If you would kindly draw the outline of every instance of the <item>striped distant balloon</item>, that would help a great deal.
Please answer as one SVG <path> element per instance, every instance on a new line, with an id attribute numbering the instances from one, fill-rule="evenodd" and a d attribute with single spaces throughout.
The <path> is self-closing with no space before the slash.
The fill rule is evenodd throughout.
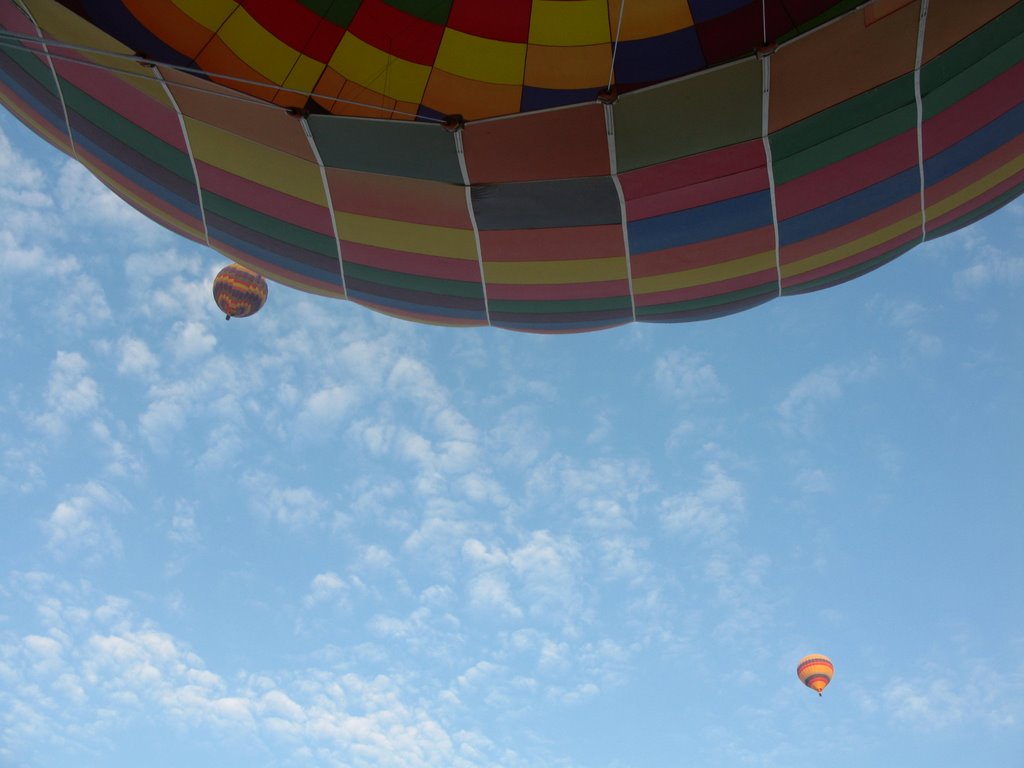
<path id="1" fill-rule="evenodd" d="M 833 662 L 827 657 L 820 654 L 812 654 L 802 658 L 797 667 L 798 677 L 806 686 L 818 692 L 819 697 L 823 690 L 831 681 L 834 671 Z"/>
<path id="2" fill-rule="evenodd" d="M 213 284 L 213 295 L 218 306 L 225 314 L 227 319 L 234 317 L 245 317 L 255 314 L 264 304 L 268 296 L 268 285 L 261 275 L 238 264 L 230 264 L 218 273 Z"/>

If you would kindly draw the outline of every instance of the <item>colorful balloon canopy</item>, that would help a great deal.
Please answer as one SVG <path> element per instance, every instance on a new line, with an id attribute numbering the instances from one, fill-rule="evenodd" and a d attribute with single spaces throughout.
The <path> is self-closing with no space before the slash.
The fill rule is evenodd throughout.
<path id="1" fill-rule="evenodd" d="M 834 667 L 832 661 L 826 656 L 819 654 L 812 654 L 802 658 L 797 667 L 798 677 L 806 686 L 817 692 L 820 696 L 825 687 L 830 683 L 834 673 Z"/>
<path id="2" fill-rule="evenodd" d="M 637 321 L 670 322 L 712 317 L 842 282 L 878 267 L 920 243 L 977 220 L 1021 194 L 1024 176 L 1024 0 L 500 0 L 0 0 L 0 101 L 32 129 L 81 162 L 120 196 L 157 222 L 279 282 L 421 322 L 538 331 L 583 331 Z"/>
<path id="3" fill-rule="evenodd" d="M 268 285 L 261 275 L 238 264 L 232 264 L 218 271 L 213 284 L 213 296 L 218 306 L 225 314 L 227 319 L 234 317 L 247 317 L 253 315 L 262 308 L 268 298 Z"/>

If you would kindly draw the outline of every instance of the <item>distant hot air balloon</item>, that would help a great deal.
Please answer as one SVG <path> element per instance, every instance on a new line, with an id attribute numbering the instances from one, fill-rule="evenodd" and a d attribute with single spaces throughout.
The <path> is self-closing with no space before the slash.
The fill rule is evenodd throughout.
<path id="1" fill-rule="evenodd" d="M 832 678 L 834 670 L 833 662 L 826 656 L 819 654 L 812 654 L 804 657 L 798 664 L 797 671 L 799 679 L 808 687 L 818 692 L 819 697 Z"/>
<path id="2" fill-rule="evenodd" d="M 225 314 L 227 319 L 234 317 L 245 317 L 255 314 L 265 303 L 268 296 L 268 286 L 264 278 L 257 273 L 238 264 L 232 264 L 220 270 L 213 282 L 213 295 L 218 306 Z"/>

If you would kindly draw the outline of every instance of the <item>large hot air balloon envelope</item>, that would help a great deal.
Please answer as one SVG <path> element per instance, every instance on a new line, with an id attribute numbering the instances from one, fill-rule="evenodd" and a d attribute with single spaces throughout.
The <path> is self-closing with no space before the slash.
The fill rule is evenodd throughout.
<path id="1" fill-rule="evenodd" d="M 587 331 L 637 321 L 668 322 L 710 317 L 845 281 L 883 264 L 918 244 L 978 219 L 1020 194 L 1024 176 L 1024 0 L 574 0 L 0 0 L 0 101 L 32 129 L 82 163 L 119 195 L 157 222 L 277 281 L 417 321 L 538 331 Z"/>
<path id="2" fill-rule="evenodd" d="M 797 671 L 799 679 L 809 688 L 817 692 L 821 696 L 823 690 L 831 681 L 834 671 L 833 662 L 827 657 L 820 654 L 812 654 L 804 657 L 798 664 Z"/>

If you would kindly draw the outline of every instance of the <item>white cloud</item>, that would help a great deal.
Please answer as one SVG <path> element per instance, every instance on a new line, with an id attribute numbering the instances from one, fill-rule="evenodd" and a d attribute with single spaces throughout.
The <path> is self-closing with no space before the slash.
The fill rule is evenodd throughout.
<path id="1" fill-rule="evenodd" d="M 602 572 L 605 577 L 613 579 L 622 579 L 637 585 L 642 584 L 653 570 L 654 564 L 642 553 L 648 549 L 648 541 L 622 536 L 602 537 L 598 542 L 602 566 Z"/>
<path id="2" fill-rule="evenodd" d="M 505 577 L 499 573 L 485 572 L 474 577 L 470 580 L 467 589 L 470 605 L 476 608 L 496 612 L 512 618 L 520 618 L 523 614 L 522 609 L 517 605 L 512 597 L 509 585 Z"/>
<path id="3" fill-rule="evenodd" d="M 394 558 L 388 550 L 378 545 L 372 544 L 365 547 L 359 559 L 359 567 L 363 569 L 381 570 L 390 568 L 394 563 Z"/>
<path id="4" fill-rule="evenodd" d="M 417 402 L 430 411 L 440 410 L 446 403 L 446 394 L 428 367 L 420 361 L 408 356 L 402 356 L 394 364 L 387 378 L 387 386 L 391 391 L 409 398 Z"/>
<path id="5" fill-rule="evenodd" d="M 29 248 L 22 247 L 18 239 L 10 231 L 0 231 L 0 274 L 7 276 L 27 276 L 33 274 L 51 274 L 55 271 L 59 275 L 77 270 L 78 262 L 71 258 L 58 259 L 56 263 L 51 262 L 46 253 L 40 246 L 33 246 Z"/>
<path id="6" fill-rule="evenodd" d="M 945 348 L 941 338 L 918 329 L 911 329 L 907 334 L 907 343 L 911 350 L 921 357 L 928 358 L 936 358 L 940 356 Z"/>
<path id="7" fill-rule="evenodd" d="M 917 301 L 899 301 L 875 296 L 869 303 L 869 308 L 887 321 L 903 335 L 906 347 L 915 357 L 936 358 L 942 354 L 944 346 L 941 338 L 921 328 L 927 320 L 930 311 Z"/>
<path id="8" fill-rule="evenodd" d="M 479 540 L 470 538 L 463 543 L 462 552 L 464 557 L 475 566 L 484 568 L 505 566 L 509 563 L 509 559 L 505 552 L 499 547 L 490 548 Z"/>
<path id="9" fill-rule="evenodd" d="M 172 399 L 161 399 L 150 403 L 146 410 L 139 418 L 139 430 L 155 446 L 168 437 L 172 433 L 182 428 L 186 418 L 187 411 L 186 404 Z"/>
<path id="10" fill-rule="evenodd" d="M 155 383 L 148 388 L 149 405 L 139 418 L 139 431 L 154 448 L 161 449 L 170 444 L 190 419 L 202 417 L 220 417 L 227 421 L 236 420 L 245 411 L 240 401 L 245 394 L 248 383 L 243 370 L 227 357 L 212 356 L 194 370 L 190 377 Z"/>
<path id="11" fill-rule="evenodd" d="M 363 445 L 370 455 L 378 458 L 385 456 L 392 446 L 397 429 L 395 424 L 383 421 L 375 421 L 367 419 L 362 419 L 353 423 L 349 432 Z"/>
<path id="12" fill-rule="evenodd" d="M 57 183 L 57 199 L 65 217 L 69 222 L 91 226 L 100 225 L 117 229 L 121 238 L 136 242 L 149 244 L 168 240 L 170 236 L 162 228 L 129 205 L 103 184 L 81 164 L 69 158 L 61 166 Z"/>
<path id="13" fill-rule="evenodd" d="M 134 453 L 120 440 L 116 438 L 107 424 L 99 419 L 94 419 L 91 424 L 91 430 L 93 435 L 105 449 L 109 456 L 106 471 L 111 475 L 119 477 L 125 477 L 138 474 L 142 468 L 142 464 L 138 456 Z"/>
<path id="14" fill-rule="evenodd" d="M 777 406 L 777 411 L 783 419 L 785 427 L 806 435 L 812 430 L 819 411 L 826 404 L 838 400 L 843 396 L 845 387 L 850 384 L 867 380 L 877 373 L 880 364 L 876 359 L 870 358 L 865 361 L 843 365 L 828 365 L 805 375 L 792 386 L 786 396 Z"/>
<path id="15" fill-rule="evenodd" d="M 535 406 L 518 404 L 505 409 L 501 414 L 497 423 L 487 434 L 486 441 L 494 463 L 519 469 L 523 469 L 535 464 L 546 449 L 549 441 L 549 430 L 541 424 L 541 418 Z"/>
<path id="16" fill-rule="evenodd" d="M 685 351 L 673 351 L 662 355 L 655 361 L 654 380 L 662 389 L 674 398 L 687 403 L 708 401 L 720 398 L 725 394 L 725 389 L 719 380 L 713 366 L 704 360 L 703 356 Z"/>
<path id="17" fill-rule="evenodd" d="M 576 541 L 568 535 L 555 536 L 544 530 L 533 532 L 527 542 L 510 554 L 511 566 L 524 585 L 524 601 L 530 605 L 529 612 L 535 615 L 547 614 L 552 618 L 572 622 L 582 606 L 578 588 L 579 571 L 582 565 L 582 554 Z"/>
<path id="18" fill-rule="evenodd" d="M 112 511 L 122 506 L 124 502 L 99 484 L 91 483 L 83 488 L 79 494 L 59 503 L 43 524 L 43 528 L 47 536 L 49 550 L 59 557 L 81 554 L 90 560 L 97 561 L 111 555 L 116 556 L 121 553 L 122 545 L 108 518 L 102 513 Z"/>
<path id="19" fill-rule="evenodd" d="M 69 422 L 92 412 L 98 407 L 101 398 L 97 382 L 87 375 L 88 364 L 80 353 L 59 351 L 51 367 L 46 396 L 47 411 L 36 418 L 36 423 L 45 430 L 54 435 L 62 433 L 67 427 Z"/>
<path id="20" fill-rule="evenodd" d="M 601 519 L 614 526 L 628 524 L 640 499 L 654 490 L 656 485 L 648 464 L 643 461 L 618 458 L 604 458 L 582 462 L 556 453 L 538 466 L 527 476 L 527 493 L 530 501 L 547 505 L 560 504 L 577 509 L 588 519 L 595 523 Z"/>
<path id="21" fill-rule="evenodd" d="M 974 292 L 992 285 L 1011 287 L 1024 283 L 1024 257 L 1010 255 L 991 250 L 977 256 L 972 265 L 955 273 L 953 279 L 955 288 L 962 293 Z"/>
<path id="22" fill-rule="evenodd" d="M 180 361 L 191 360 L 207 356 L 213 351 L 217 343 L 216 339 L 201 322 L 194 321 L 179 321 L 173 325 L 169 336 L 171 349 L 176 359 Z"/>
<path id="23" fill-rule="evenodd" d="M 297 418 L 297 429 L 304 437 L 318 439 L 329 439 L 359 400 L 359 393 L 355 387 L 348 385 L 333 385 L 321 388 L 307 397 Z"/>
<path id="24" fill-rule="evenodd" d="M 819 468 L 803 468 L 798 473 L 795 479 L 795 484 L 798 490 L 803 493 L 825 493 L 832 491 L 832 483 L 827 473 L 823 470 Z"/>
<path id="25" fill-rule="evenodd" d="M 549 697 L 564 705 L 574 705 L 596 696 L 601 692 L 599 686 L 592 682 L 586 682 L 578 685 L 574 689 L 567 690 L 557 687 L 550 688 L 548 692 Z"/>
<path id="26" fill-rule="evenodd" d="M 68 277 L 64 282 L 59 302 L 55 302 L 49 316 L 60 329 L 74 329 L 79 332 L 110 319 L 111 313 L 102 287 L 98 281 L 90 275 L 82 273 Z"/>
<path id="27" fill-rule="evenodd" d="M 16 152 L 4 131 L 0 127 L 0 173 L 5 181 L 3 189 L 41 189 L 45 183 L 45 177 L 38 167 L 31 160 Z"/>
<path id="28" fill-rule="evenodd" d="M 778 412 L 787 420 L 795 418 L 802 410 L 827 401 L 839 399 L 843 391 L 841 372 L 837 367 L 829 366 L 804 376 L 792 387 L 787 395 L 778 407 Z"/>
<path id="29" fill-rule="evenodd" d="M 918 726 L 934 729 L 941 729 L 954 725 L 963 719 L 965 702 L 961 694 L 955 692 L 949 682 L 941 679 L 929 682 L 917 681 L 913 683 L 898 679 L 887 686 L 883 695 L 884 701 L 895 718 Z"/>
<path id="30" fill-rule="evenodd" d="M 329 602 L 339 606 L 348 606 L 347 596 L 349 591 L 349 586 L 345 580 L 332 570 L 316 575 L 311 581 L 308 591 L 302 602 L 307 608 Z"/>
<path id="31" fill-rule="evenodd" d="M 744 498 L 741 484 L 732 477 L 716 462 L 706 463 L 703 469 L 704 478 L 701 487 L 695 491 L 674 495 L 663 500 L 661 504 L 661 519 L 664 526 L 672 532 L 681 531 L 698 537 L 714 539 L 720 536 L 733 526 L 737 516 L 744 509 Z"/>
<path id="32" fill-rule="evenodd" d="M 194 509 L 186 503 L 179 501 L 176 505 L 175 510 L 171 517 L 168 536 L 171 541 L 181 544 L 195 543 L 198 539 L 198 534 L 196 529 L 195 514 Z"/>
<path id="33" fill-rule="evenodd" d="M 27 493 L 42 485 L 46 478 L 43 468 L 35 458 L 32 451 L 24 447 L 9 448 L 3 452 L 0 477 L 0 492 L 4 492 L 6 488 L 12 488 L 23 493 Z"/>
<path id="34" fill-rule="evenodd" d="M 326 502 L 314 491 L 308 487 L 280 488 L 270 488 L 264 500 L 255 502 L 264 512 L 284 525 L 295 528 L 303 527 L 319 522 L 327 507 Z"/>
<path id="35" fill-rule="evenodd" d="M 1024 714 L 1024 703 L 1021 698 L 1024 678 L 1020 666 L 996 669 L 987 660 L 975 659 L 964 666 L 932 670 L 931 674 L 914 678 L 898 677 L 886 685 L 880 697 L 882 707 L 891 718 L 920 730 L 929 731 L 946 730 L 965 723 L 980 723 L 994 729 L 1017 728 Z"/>
<path id="36" fill-rule="evenodd" d="M 174 249 L 129 254 L 124 261 L 126 278 L 134 294 L 146 299 L 132 304 L 145 317 L 158 319 L 163 327 L 176 320 L 192 321 L 201 317 L 217 318 L 223 323 L 223 316 L 213 301 L 211 291 L 212 283 L 216 270 L 205 267 L 201 258 L 196 253 L 180 253 Z"/>

